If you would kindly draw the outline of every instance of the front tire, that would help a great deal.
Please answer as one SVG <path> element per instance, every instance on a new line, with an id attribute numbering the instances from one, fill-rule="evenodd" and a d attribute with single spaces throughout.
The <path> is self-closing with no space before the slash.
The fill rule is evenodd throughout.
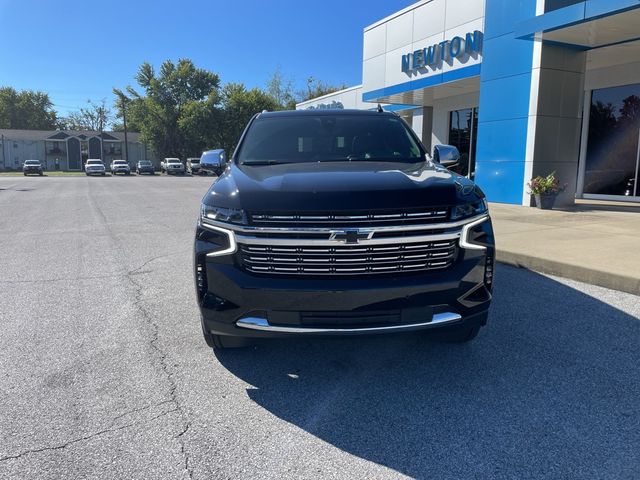
<path id="1" fill-rule="evenodd" d="M 465 328 L 446 333 L 443 337 L 443 340 L 448 343 L 466 343 L 470 342 L 475 339 L 479 332 L 481 327 L 479 324 L 474 326 Z"/>
<path id="2" fill-rule="evenodd" d="M 205 331 L 204 326 L 201 321 L 202 327 L 202 331 L 205 342 L 210 348 L 218 350 L 239 348 L 248 347 L 251 343 L 248 338 L 213 334 Z"/>

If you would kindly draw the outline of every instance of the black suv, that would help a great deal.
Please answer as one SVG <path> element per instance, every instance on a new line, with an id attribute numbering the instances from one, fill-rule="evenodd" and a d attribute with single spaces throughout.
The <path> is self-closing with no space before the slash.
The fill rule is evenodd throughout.
<path id="1" fill-rule="evenodd" d="M 474 183 L 433 162 L 410 127 L 396 114 L 372 111 L 315 111 L 264 112 L 252 117 L 226 170 L 204 196 L 196 231 L 194 259 L 195 280 L 204 338 L 213 348 L 238 347 L 257 337 L 297 335 L 346 335 L 417 331 L 427 331 L 453 341 L 471 341 L 486 322 L 491 297 L 495 253 L 493 231 L 484 194 Z M 215 168 L 215 163 L 201 160 L 201 168 Z"/>

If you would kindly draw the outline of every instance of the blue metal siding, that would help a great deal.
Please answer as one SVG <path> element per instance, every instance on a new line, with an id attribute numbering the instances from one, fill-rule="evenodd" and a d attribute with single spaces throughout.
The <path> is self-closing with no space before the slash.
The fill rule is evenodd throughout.
<path id="1" fill-rule="evenodd" d="M 516 22 L 535 16 L 536 0 L 486 0 L 485 37 L 483 54 L 484 64 L 481 73 L 481 87 L 478 126 L 478 140 L 476 166 L 476 181 L 483 189 L 490 201 L 517 204 L 522 204 L 524 178 L 533 50 L 533 43 L 515 39 L 514 29 Z"/>
<path id="2" fill-rule="evenodd" d="M 529 18 L 535 15 L 535 0 L 486 0 L 485 9 L 485 26 L 484 37 L 485 41 L 502 35 L 511 34 L 513 31 L 514 24 Z M 488 56 L 485 49 L 484 57 Z"/>
<path id="3" fill-rule="evenodd" d="M 420 78 L 403 83 L 385 87 L 377 90 L 362 93 L 362 98 L 364 102 L 372 102 L 385 97 L 396 94 L 434 86 L 465 78 L 468 78 L 479 75 L 481 70 L 481 64 L 475 64 L 470 66 L 457 69 L 423 78 Z"/>

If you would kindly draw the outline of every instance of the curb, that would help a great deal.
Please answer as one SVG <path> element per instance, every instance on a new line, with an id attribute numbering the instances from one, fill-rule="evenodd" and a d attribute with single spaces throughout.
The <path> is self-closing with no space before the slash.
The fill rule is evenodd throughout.
<path id="1" fill-rule="evenodd" d="M 562 262 L 535 257 L 524 254 L 498 250 L 496 253 L 496 261 L 516 267 L 553 275 L 632 294 L 636 295 L 640 295 L 640 278 L 636 278 Z"/>

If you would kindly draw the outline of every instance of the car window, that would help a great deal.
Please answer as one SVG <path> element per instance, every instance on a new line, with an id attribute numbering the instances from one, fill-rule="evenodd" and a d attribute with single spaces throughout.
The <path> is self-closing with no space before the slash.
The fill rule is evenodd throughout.
<path id="1" fill-rule="evenodd" d="M 407 127 L 398 117 L 386 115 L 377 116 L 373 115 L 307 115 L 301 116 L 266 117 L 256 119 L 251 125 L 241 146 L 238 156 L 239 162 L 247 164 L 273 161 L 285 163 L 296 162 L 329 161 L 354 161 L 359 160 L 413 162 L 424 160 L 424 154 Z"/>

